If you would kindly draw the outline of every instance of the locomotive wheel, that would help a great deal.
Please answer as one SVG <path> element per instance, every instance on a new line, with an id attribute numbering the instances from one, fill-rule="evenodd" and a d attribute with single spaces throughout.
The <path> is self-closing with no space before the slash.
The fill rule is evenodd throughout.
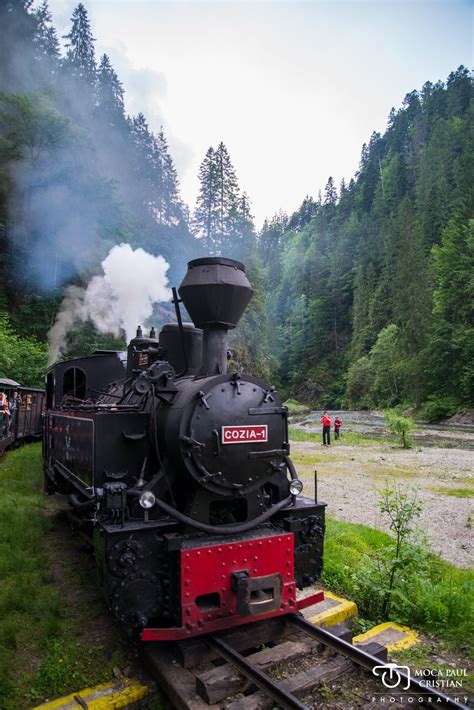
<path id="1" fill-rule="evenodd" d="M 110 571 L 113 575 L 124 577 L 131 574 L 134 569 L 143 565 L 143 560 L 150 555 L 150 550 L 145 550 L 142 544 L 135 540 L 121 540 L 112 547 L 107 557 Z"/>
<path id="2" fill-rule="evenodd" d="M 136 624 L 143 627 L 150 619 L 159 615 L 162 604 L 162 582 L 157 576 L 143 572 L 138 574 L 133 574 L 117 584 L 112 595 L 112 608 L 117 617 L 124 622 Z"/>

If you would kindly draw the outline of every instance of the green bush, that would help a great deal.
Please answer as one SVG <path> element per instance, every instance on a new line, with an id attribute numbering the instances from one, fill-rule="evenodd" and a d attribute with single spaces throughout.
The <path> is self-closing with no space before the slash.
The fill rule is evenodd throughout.
<path id="1" fill-rule="evenodd" d="M 15 380 L 25 386 L 44 387 L 44 373 L 47 362 L 47 347 L 45 343 L 40 343 L 34 338 L 21 337 L 15 333 L 6 314 L 0 312 L 0 376 Z"/>
<path id="2" fill-rule="evenodd" d="M 432 396 L 428 398 L 427 402 L 420 408 L 418 415 L 420 419 L 425 419 L 430 422 L 434 422 L 453 416 L 456 412 L 458 407 L 455 398 L 451 396 L 443 397 L 444 398 Z"/>
<path id="3" fill-rule="evenodd" d="M 405 448 L 410 448 L 413 442 L 412 433 L 415 428 L 415 423 L 410 417 L 401 415 L 394 410 L 388 409 L 384 413 L 388 428 L 397 436 L 401 445 Z"/>
<path id="4" fill-rule="evenodd" d="M 412 545 L 397 583 L 396 591 L 392 597 L 389 618 L 383 616 L 381 612 L 384 595 L 377 558 L 391 559 L 394 548 L 394 540 L 390 535 L 360 524 L 347 523 L 328 518 L 325 538 L 323 582 L 333 591 L 349 597 L 357 603 L 360 617 L 372 625 L 389 620 L 419 628 L 426 632 L 435 634 L 457 648 L 464 648 L 474 636 L 472 595 L 474 590 L 474 571 L 457 567 L 428 552 L 424 545 Z"/>

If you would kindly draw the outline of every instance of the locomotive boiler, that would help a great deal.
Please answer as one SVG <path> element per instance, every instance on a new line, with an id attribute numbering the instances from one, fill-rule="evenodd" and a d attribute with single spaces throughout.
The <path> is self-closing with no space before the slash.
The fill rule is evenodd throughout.
<path id="1" fill-rule="evenodd" d="M 47 373 L 47 408 L 44 433 L 45 480 L 47 491 L 68 494 L 73 524 L 94 546 L 99 583 L 111 609 L 125 626 L 139 630 L 142 640 L 174 640 L 292 612 L 317 600 L 315 596 L 297 602 L 296 589 L 311 585 L 321 574 L 325 505 L 301 495 L 302 485 L 289 455 L 287 411 L 275 388 L 250 375 L 228 372 L 228 330 L 236 326 L 253 294 L 242 263 L 217 256 L 191 261 L 178 293 L 193 323 L 182 323 L 176 290 L 173 294 L 178 320 L 145 337 L 140 328 L 125 353 L 98 350 L 93 356 L 57 363 Z"/>

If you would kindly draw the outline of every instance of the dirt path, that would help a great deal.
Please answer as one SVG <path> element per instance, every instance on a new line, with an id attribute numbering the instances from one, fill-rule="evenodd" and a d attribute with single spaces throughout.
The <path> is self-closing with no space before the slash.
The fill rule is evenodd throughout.
<path id="1" fill-rule="evenodd" d="M 431 543 L 432 551 L 439 554 L 445 559 L 459 566 L 467 567 L 473 565 L 472 546 L 474 523 L 474 511 L 473 498 L 450 495 L 449 491 L 460 489 L 467 495 L 474 485 L 473 460 L 473 451 L 456 448 L 429 448 L 405 450 L 384 444 L 376 445 L 347 445 L 342 442 L 327 448 L 312 442 L 291 442 L 291 455 L 300 476 L 305 483 L 305 494 L 314 496 L 314 469 L 318 470 L 318 498 L 328 503 L 328 515 L 341 520 L 358 523 L 385 530 L 387 526 L 378 510 L 379 491 L 389 483 L 398 482 L 405 486 L 415 486 L 424 505 L 420 525 Z"/>

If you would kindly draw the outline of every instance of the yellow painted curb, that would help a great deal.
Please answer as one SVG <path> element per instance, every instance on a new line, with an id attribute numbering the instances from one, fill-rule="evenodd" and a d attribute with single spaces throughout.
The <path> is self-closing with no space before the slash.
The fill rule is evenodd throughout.
<path id="1" fill-rule="evenodd" d="M 361 644 L 374 639 L 374 637 L 386 630 L 391 629 L 398 631 L 404 634 L 404 637 L 392 643 L 384 644 L 389 652 L 393 651 L 409 649 L 419 642 L 419 638 L 416 632 L 408 627 L 400 625 L 394 622 L 385 622 L 374 627 L 368 631 L 353 638 L 353 644 L 356 645 Z"/>
<path id="2" fill-rule="evenodd" d="M 338 604 L 309 618 L 309 621 L 315 625 L 324 627 L 333 626 L 353 616 L 357 615 L 358 611 L 357 605 L 353 602 L 337 596 L 330 592 L 324 591 L 325 598 L 328 598 L 338 602 Z"/>
<path id="3" fill-rule="evenodd" d="M 77 710 L 82 706 L 74 697 L 78 697 L 87 704 L 88 710 L 114 710 L 120 708 L 124 708 L 142 699 L 151 693 L 151 687 L 136 680 L 125 678 L 120 681 L 105 683 L 92 688 L 87 688 L 64 697 L 50 701 L 35 707 L 33 710 Z"/>

